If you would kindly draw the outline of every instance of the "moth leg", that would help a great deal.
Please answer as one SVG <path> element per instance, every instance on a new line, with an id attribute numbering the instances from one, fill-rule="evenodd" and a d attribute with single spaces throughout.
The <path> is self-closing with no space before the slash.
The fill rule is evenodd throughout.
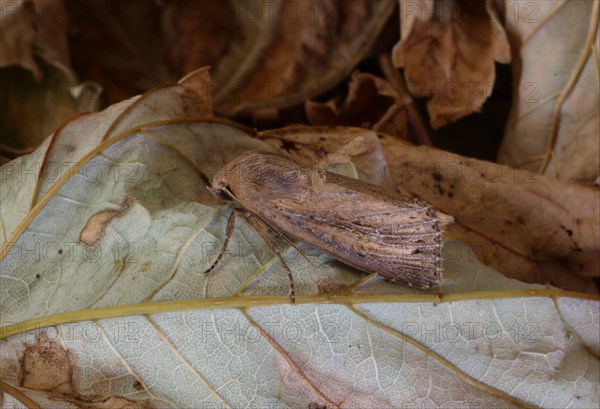
<path id="1" fill-rule="evenodd" d="M 225 236 L 224 241 L 218 256 L 211 266 L 203 273 L 206 277 L 217 265 L 220 261 L 224 255 L 229 241 L 232 235 L 235 223 L 235 213 L 237 212 L 233 208 L 228 219 Z"/>
<path id="2" fill-rule="evenodd" d="M 310 265 L 314 267 L 315 263 L 311 260 L 306 255 L 302 250 L 300 250 L 296 244 L 286 236 L 281 233 L 270 225 L 264 220 L 262 218 L 258 218 L 256 215 L 252 215 L 255 217 L 270 228 L 280 237 L 285 241 L 299 253 Z"/>
<path id="3" fill-rule="evenodd" d="M 246 212 L 245 217 L 248 221 L 254 228 L 268 245 L 274 253 L 276 253 L 282 265 L 287 272 L 290 285 L 290 296 L 292 304 L 295 304 L 295 289 L 293 275 L 291 270 L 285 261 L 279 250 L 275 244 L 268 235 L 267 231 L 265 229 L 265 224 L 263 224 L 262 220 L 250 212 Z M 280 234 L 279 232 L 276 233 Z"/>

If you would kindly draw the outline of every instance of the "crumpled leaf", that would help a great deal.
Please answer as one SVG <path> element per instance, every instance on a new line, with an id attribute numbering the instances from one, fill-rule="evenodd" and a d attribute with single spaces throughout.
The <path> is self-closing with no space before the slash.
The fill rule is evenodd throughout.
<path id="1" fill-rule="evenodd" d="M 228 116 L 263 109 L 269 110 L 298 104 L 333 87 L 347 76 L 370 49 L 396 5 L 389 0 L 317 1 L 275 0 L 241 1 L 237 0 L 192 2 L 185 0 L 174 0 L 159 4 L 147 1 L 109 2 L 72 2 L 69 9 L 74 18 L 75 35 L 71 38 L 76 64 L 87 78 L 93 78 L 106 86 L 108 101 L 112 103 L 156 85 L 179 77 L 198 67 L 208 65 L 212 66 L 215 109 Z"/>
<path id="2" fill-rule="evenodd" d="M 41 1 L 21 0 L 1 0 L 0 5 L 0 79 L 2 98 L 0 98 L 0 143 L 13 153 L 10 148 L 22 149 L 36 146 L 70 116 L 78 112 L 95 110 L 101 88 L 96 84 L 86 82 L 79 84 L 76 76 L 70 67 L 66 38 L 67 22 L 62 1 L 58 0 Z"/>
<path id="3" fill-rule="evenodd" d="M 595 281 L 600 273 L 600 236 L 600 191 L 568 183 L 561 183 L 549 178 L 535 175 L 485 161 L 473 160 L 426 147 L 412 151 L 413 155 L 406 155 L 407 150 L 399 150 L 390 138 L 391 145 L 383 146 L 388 160 L 395 165 L 390 170 L 397 183 L 423 193 L 422 198 L 458 219 L 458 229 L 462 226 L 484 239 L 475 241 L 473 235 L 466 242 L 473 247 L 479 246 L 478 257 L 498 270 L 525 281 L 546 282 L 572 290 L 597 292 Z M 466 237 L 459 233 L 458 237 Z"/>
<path id="4" fill-rule="evenodd" d="M 290 0 L 264 0 L 253 3 L 235 1 L 232 3 L 237 15 L 237 20 L 233 27 L 242 26 L 244 30 L 243 41 L 233 43 L 229 46 L 228 53 L 216 65 L 214 76 L 215 104 L 218 111 L 229 116 L 242 112 L 248 112 L 263 108 L 281 108 L 298 104 L 333 87 L 351 72 L 355 66 L 367 53 L 395 8 L 395 4 L 387 0 L 324 1 L 320 0 L 309 2 Z M 251 8 L 261 7 L 263 11 L 255 15 L 259 18 L 252 21 L 254 14 Z"/>
<path id="5" fill-rule="evenodd" d="M 379 133 L 383 153 L 378 162 L 389 166 L 390 177 L 395 184 L 423 199 L 455 218 L 455 224 L 448 228 L 451 234 L 469 244 L 479 259 L 504 274 L 527 282 L 548 283 L 576 291 L 597 292 L 595 281 L 599 274 L 600 242 L 600 190 L 558 181 L 541 175 L 489 162 L 464 157 L 425 146 L 417 147 Z M 319 128 L 297 126 L 260 133 L 261 138 L 269 140 L 274 137 L 287 141 L 289 150 L 297 157 L 304 152 L 328 152 L 332 146 L 351 140 L 365 132 L 358 129 L 341 127 Z"/>
<path id="6" fill-rule="evenodd" d="M 495 78 L 494 62 L 509 63 L 511 58 L 508 41 L 494 9 L 482 1 L 433 2 L 432 0 L 408 1 L 400 0 L 401 26 L 401 39 L 392 50 L 392 59 L 395 67 L 404 67 L 409 90 L 415 96 L 430 98 L 427 104 L 431 124 L 433 128 L 438 128 L 479 110 L 491 93 Z"/>
<path id="7" fill-rule="evenodd" d="M 88 1 L 66 0 L 66 8 L 69 18 L 69 43 L 73 65 L 80 77 L 92 80 L 102 84 L 104 91 L 103 95 L 104 103 L 112 104 L 144 92 L 160 84 L 176 80 L 171 74 L 165 64 L 164 57 L 166 46 L 161 27 L 161 8 L 158 2 L 142 0 L 114 1 Z M 179 77 L 188 73 L 184 72 Z"/>
<path id="8" fill-rule="evenodd" d="M 287 276 L 279 260 L 241 218 L 237 222 L 225 257 L 212 273 L 202 274 L 217 255 L 232 206 L 215 203 L 206 192 L 201 172 L 210 177 L 222 164 L 246 149 L 275 150 L 273 145 L 253 137 L 248 129 L 223 121 L 205 119 L 202 71 L 178 84 L 165 86 L 101 112 L 69 121 L 36 151 L 0 168 L 2 247 L 0 286 L 1 327 L 0 332 L 0 389 L 7 397 L 4 402 L 56 407 L 87 403 L 117 402 L 117 398 L 156 408 L 215 406 L 361 407 L 400 408 L 410 401 L 428 407 L 457 402 L 482 406 L 522 407 L 528 404 L 544 407 L 598 405 L 599 298 L 512 281 L 476 261 L 468 247 L 454 240 L 446 243 L 446 277 L 438 289 L 418 291 L 358 272 L 299 242 L 297 246 L 311 262 L 282 240 L 278 241 L 296 279 L 297 305 L 290 304 Z M 73 392 L 55 393 L 19 383 L 25 349 L 45 339 L 70 358 Z M 373 131 L 357 130 L 362 138 L 346 147 L 330 144 L 335 159 L 353 158 L 342 167 L 367 181 L 381 163 L 368 165 L 367 158 L 386 162 Z M 92 248 L 78 241 L 89 220 L 107 210 L 123 212 L 106 220 L 102 238 Z M 57 179 L 55 170 L 68 163 L 75 164 Z M 19 173 L 38 164 L 37 173 Z"/>
<path id="9" fill-rule="evenodd" d="M 405 102 L 388 82 L 381 78 L 366 73 L 354 72 L 348 87 L 348 94 L 345 100 L 334 99 L 324 103 L 313 101 L 306 101 L 305 106 L 306 113 L 311 124 L 316 125 L 334 125 L 357 126 L 397 136 L 403 139 L 408 139 L 408 118 L 406 110 L 403 106 Z"/>
<path id="10" fill-rule="evenodd" d="M 518 57 L 513 64 L 513 103 L 511 113 L 498 156 L 498 162 L 539 172 L 563 180 L 592 184 L 599 174 L 600 162 L 600 105 L 598 98 L 600 91 L 598 81 L 599 72 L 598 51 L 600 47 L 600 36 L 598 32 L 599 6 L 597 2 L 553 2 L 535 1 L 511 3 L 506 16 L 507 29 L 513 49 Z"/>

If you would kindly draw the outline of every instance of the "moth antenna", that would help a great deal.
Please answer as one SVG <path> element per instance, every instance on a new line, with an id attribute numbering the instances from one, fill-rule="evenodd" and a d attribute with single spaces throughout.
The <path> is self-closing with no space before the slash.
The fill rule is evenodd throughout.
<path id="1" fill-rule="evenodd" d="M 225 236 L 224 241 L 218 256 L 211 266 L 203 273 L 206 277 L 218 264 L 224 255 L 229 241 L 231 237 L 234 228 L 235 220 L 235 211 L 233 208 L 228 219 Z"/>
<path id="2" fill-rule="evenodd" d="M 269 227 L 263 220 L 251 212 L 247 212 L 245 215 L 246 218 L 259 234 L 271 249 L 275 253 L 276 253 L 282 265 L 287 272 L 290 285 L 290 293 L 291 303 L 295 305 L 295 289 L 293 275 L 291 270 L 285 261 L 280 251 L 275 244 L 267 234 L 264 230 L 264 226 L 260 225 L 260 221 L 264 223 Z"/>

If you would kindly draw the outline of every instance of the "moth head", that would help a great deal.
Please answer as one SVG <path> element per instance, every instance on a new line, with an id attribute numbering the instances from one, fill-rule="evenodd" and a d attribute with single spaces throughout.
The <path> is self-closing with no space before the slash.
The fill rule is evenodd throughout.
<path id="1" fill-rule="evenodd" d="M 217 172 L 211 181 L 211 185 L 206 188 L 216 197 L 224 201 L 229 201 L 232 199 L 231 195 L 231 191 L 230 184 L 224 170 L 220 170 L 222 171 Z"/>
<path id="2" fill-rule="evenodd" d="M 218 188 L 208 187 L 206 188 L 216 197 L 221 200 L 226 201 L 230 201 L 231 199 L 230 195 L 227 192 L 227 187 L 222 188 Z"/>
<path id="3" fill-rule="evenodd" d="M 219 179 L 215 176 L 212 181 L 210 185 L 206 187 L 210 193 L 211 193 L 216 197 L 221 200 L 228 201 L 232 199 L 231 194 L 231 189 L 227 181 L 223 179 Z"/>

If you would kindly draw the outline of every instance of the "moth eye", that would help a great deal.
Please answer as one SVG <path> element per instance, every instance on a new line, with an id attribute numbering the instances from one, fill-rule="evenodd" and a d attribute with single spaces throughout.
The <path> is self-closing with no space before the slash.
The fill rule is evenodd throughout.
<path id="1" fill-rule="evenodd" d="M 222 200 L 227 201 L 231 200 L 230 196 L 228 193 L 230 190 L 228 185 L 224 186 L 214 190 L 215 194 L 218 198 Z"/>

